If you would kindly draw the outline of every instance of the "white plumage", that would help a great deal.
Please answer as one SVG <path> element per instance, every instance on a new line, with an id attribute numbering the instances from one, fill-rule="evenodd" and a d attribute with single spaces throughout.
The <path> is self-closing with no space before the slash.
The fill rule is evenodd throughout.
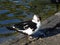
<path id="1" fill-rule="evenodd" d="M 34 15 L 32 20 L 30 21 L 26 21 L 18 23 L 8 27 L 7 28 L 11 30 L 16 30 L 20 32 L 25 33 L 28 35 L 32 35 L 33 34 L 40 29 L 41 23 L 41 21 L 37 15 Z"/>

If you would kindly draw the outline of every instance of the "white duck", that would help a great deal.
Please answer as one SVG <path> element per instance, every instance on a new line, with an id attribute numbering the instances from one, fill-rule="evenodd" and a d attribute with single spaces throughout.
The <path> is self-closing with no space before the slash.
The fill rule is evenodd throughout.
<path id="1" fill-rule="evenodd" d="M 6 27 L 11 30 L 15 30 L 28 35 L 30 36 L 40 29 L 41 23 L 41 16 L 40 18 L 36 15 L 34 15 L 32 20 L 30 21 L 26 21 L 15 24 L 11 26 Z"/>

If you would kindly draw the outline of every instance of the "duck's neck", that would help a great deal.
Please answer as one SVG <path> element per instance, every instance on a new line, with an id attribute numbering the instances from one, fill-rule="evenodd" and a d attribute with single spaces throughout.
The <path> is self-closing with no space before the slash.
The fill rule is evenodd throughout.
<path id="1" fill-rule="evenodd" d="M 39 27 L 40 29 L 41 23 L 42 22 L 37 22 L 37 27 Z"/>

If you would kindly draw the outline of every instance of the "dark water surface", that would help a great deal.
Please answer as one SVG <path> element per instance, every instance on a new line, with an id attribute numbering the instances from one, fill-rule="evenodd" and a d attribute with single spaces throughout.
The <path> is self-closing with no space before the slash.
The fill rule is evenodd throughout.
<path id="1" fill-rule="evenodd" d="M 14 4 L 11 4 L 12 6 L 8 7 L 8 8 L 7 7 L 5 8 L 5 6 L 4 3 L 0 5 L 0 8 L 1 10 L 0 10 L 0 26 L 3 25 L 3 27 L 0 27 L 0 44 L 1 42 L 5 42 L 7 40 L 11 38 L 11 39 L 14 39 L 15 38 L 15 35 L 12 36 L 12 32 L 14 34 L 15 31 L 11 31 L 7 29 L 4 25 L 8 25 L 8 24 L 17 23 L 23 21 L 27 19 L 28 20 L 30 18 L 31 19 L 32 18 L 32 13 L 28 13 L 28 14 L 24 11 L 19 8 L 15 8 Z M 31 2 L 32 0 L 27 0 L 26 2 L 23 2 L 22 0 L 9 0 L 11 2 L 15 3 L 15 5 L 25 5 L 25 7 L 30 8 L 29 6 L 27 6 L 29 2 Z M 10 11 L 10 8 L 13 8 L 14 9 L 15 8 L 16 10 L 15 12 L 13 10 L 12 11 Z M 4 2 L 4 0 L 1 0 L 1 2 Z M 10 33 L 11 33 L 11 35 L 9 36 Z M 22 17 L 19 17 L 19 16 L 22 16 Z M 12 13 L 12 11 L 14 12 Z M 24 17 L 25 15 L 26 17 Z M 6 36 L 7 34 L 8 36 Z M 2 9 L 2 8 L 4 8 Z M 20 12 L 22 12 L 20 13 Z M 29 15 L 31 15 L 29 16 Z M 23 19 L 21 20 L 21 19 Z M 6 4 L 7 5 L 7 4 Z M 9 6 L 9 5 L 8 5 Z M 6 8 L 7 8 L 7 9 Z M 19 17 L 19 18 L 18 17 Z M 17 18 L 18 18 L 18 19 Z"/>

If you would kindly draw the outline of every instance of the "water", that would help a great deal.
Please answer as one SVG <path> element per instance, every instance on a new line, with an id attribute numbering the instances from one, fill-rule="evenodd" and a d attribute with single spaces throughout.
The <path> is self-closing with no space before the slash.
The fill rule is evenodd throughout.
<path id="1" fill-rule="evenodd" d="M 15 23 L 20 22 L 20 20 L 18 19 L 11 19 L 13 20 L 8 20 L 0 21 L 0 24 L 4 24 Z"/>
<path id="2" fill-rule="evenodd" d="M 15 14 L 11 13 L 6 16 L 10 17 L 13 17 L 14 15 Z"/>
<path id="3" fill-rule="evenodd" d="M 5 28 L 7 27 L 1 27 L 0 30 L 0 34 L 5 34 L 14 32 L 15 31 L 11 31 L 7 29 Z"/>
<path id="4" fill-rule="evenodd" d="M 9 10 L 0 10 L 0 14 L 3 14 L 9 12 Z"/>
<path id="5" fill-rule="evenodd" d="M 0 11 L 0 25 L 3 25 L 3 27 L 0 27 L 0 34 L 1 34 L 5 35 L 6 34 L 10 34 L 11 32 L 11 34 L 15 32 L 16 31 L 11 31 L 7 29 L 4 25 L 12 24 L 13 23 L 17 23 L 22 21 L 21 18 L 21 17 L 20 16 L 18 20 L 16 16 L 21 15 L 23 16 L 22 19 L 25 20 L 29 19 L 30 18 L 31 19 L 33 14 L 32 13 L 28 13 L 19 8 L 15 8 L 14 4 L 13 6 L 13 3 L 11 7 L 7 9 L 8 8 L 4 9 L 2 9 L 1 8 L 5 5 L 3 4 L 4 5 L 0 5 L 0 7 L 1 10 Z M 8 0 L 11 2 L 15 3 L 17 5 L 23 5 L 27 8 L 30 8 L 30 6 L 27 6 L 29 2 L 33 1 L 32 0 L 28 1 L 28 0 L 25 2 L 24 2 L 21 0 Z M 0 43 L 7 41 L 9 39 L 13 39 L 17 36 L 12 35 L 14 36 L 11 35 L 9 36 L 10 35 L 6 36 L 2 36 L 0 35 Z M 13 10 L 11 11 L 10 12 L 10 8 L 12 8 L 12 7 L 16 9 L 15 13 Z M 4 0 L 1 0 L 2 3 Z M 25 18 L 24 16 L 25 14 L 26 16 Z M 21 37 L 20 35 L 19 39 Z M 13 11 L 13 13 L 11 12 Z M 17 14 L 17 12 L 18 12 L 18 13 Z M 21 13 L 20 14 L 20 12 L 21 12 Z M 30 15 L 31 15 L 31 16 L 30 17 Z M 4 7 L 4 8 L 5 8 L 5 7 Z"/>

